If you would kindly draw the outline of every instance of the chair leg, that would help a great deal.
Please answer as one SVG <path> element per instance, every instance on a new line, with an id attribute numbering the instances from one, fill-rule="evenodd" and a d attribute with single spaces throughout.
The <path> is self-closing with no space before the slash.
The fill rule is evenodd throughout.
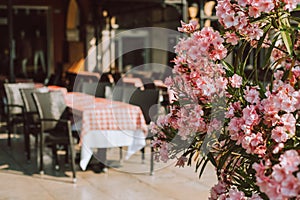
<path id="1" fill-rule="evenodd" d="M 10 148 L 11 144 L 11 126 L 10 117 L 8 116 L 7 124 L 8 138 L 8 145 Z"/>
<path id="2" fill-rule="evenodd" d="M 43 161 L 43 156 L 44 142 L 43 134 L 41 131 L 40 135 L 40 139 L 39 137 L 40 143 L 40 153 L 39 151 L 40 157 L 40 174 L 44 174 Z"/>
<path id="3" fill-rule="evenodd" d="M 75 156 L 74 147 L 73 138 L 71 130 L 71 123 L 69 120 L 67 123 L 68 128 L 69 144 L 71 159 L 71 165 L 73 176 L 73 183 L 76 183 L 76 177 L 75 162 Z"/>
<path id="4" fill-rule="evenodd" d="M 28 128 L 26 128 L 25 124 L 24 127 L 24 139 L 25 147 L 25 151 L 27 155 L 27 160 L 29 161 L 31 159 L 30 144 L 30 134 Z"/>
<path id="5" fill-rule="evenodd" d="M 38 134 L 36 134 L 35 139 L 35 147 L 37 150 L 38 146 L 38 141 L 39 137 L 38 139 Z"/>
<path id="6" fill-rule="evenodd" d="M 123 148 L 121 147 L 119 147 L 119 154 L 120 162 L 122 162 L 123 158 Z"/>
<path id="7" fill-rule="evenodd" d="M 70 153 L 71 159 L 71 166 L 73 177 L 73 183 L 77 182 L 76 181 L 76 177 L 75 164 L 75 155 L 74 155 L 75 153 L 73 147 L 72 149 L 73 145 L 70 145 L 69 147 L 70 151 L 69 149 Z"/>
<path id="8" fill-rule="evenodd" d="M 141 155 L 142 163 L 146 162 L 145 161 L 145 148 L 143 148 L 139 151 L 141 151 Z"/>
<path id="9" fill-rule="evenodd" d="M 55 144 L 53 144 L 52 148 L 52 152 L 54 165 L 56 170 L 59 170 L 59 165 L 57 153 L 57 149 Z"/>
<path id="10" fill-rule="evenodd" d="M 66 153 L 65 154 L 65 164 L 68 164 L 69 162 L 69 150 L 68 145 L 65 145 L 64 148 Z"/>
<path id="11" fill-rule="evenodd" d="M 154 149 L 151 145 L 151 153 L 150 168 L 150 175 L 153 175 L 154 173 Z"/>
<path id="12" fill-rule="evenodd" d="M 30 144 L 30 138 L 29 133 L 25 133 L 24 137 L 25 143 L 25 150 L 27 155 L 27 159 L 28 161 L 31 160 Z"/>

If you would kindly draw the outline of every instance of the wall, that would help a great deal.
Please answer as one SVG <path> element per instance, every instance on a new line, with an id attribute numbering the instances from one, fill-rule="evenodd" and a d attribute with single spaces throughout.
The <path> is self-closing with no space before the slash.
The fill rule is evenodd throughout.
<path id="1" fill-rule="evenodd" d="M 65 31 L 64 33 L 65 25 L 65 16 L 66 12 L 65 12 L 68 0 L 14 0 L 12 4 L 16 7 L 21 6 L 27 6 L 30 10 L 30 6 L 46 6 L 50 8 L 48 24 L 44 25 L 48 26 L 50 38 L 50 44 L 47 45 L 50 47 L 50 54 L 52 58 L 51 62 L 50 69 L 49 73 L 52 73 L 57 70 L 55 69 L 59 64 L 64 62 L 64 39 Z M 24 25 L 30 28 L 36 26 L 32 23 L 36 23 L 37 20 L 33 19 L 34 20 L 23 19 L 13 20 L 14 27 L 17 27 L 21 25 L 24 26 Z M 0 6 L 6 6 L 7 2 L 6 0 L 0 0 Z M 7 40 L 8 36 L 2 35 L 2 40 Z M 28 35 L 32 38 L 33 36 Z M 6 27 L 1 27 L 4 28 Z"/>

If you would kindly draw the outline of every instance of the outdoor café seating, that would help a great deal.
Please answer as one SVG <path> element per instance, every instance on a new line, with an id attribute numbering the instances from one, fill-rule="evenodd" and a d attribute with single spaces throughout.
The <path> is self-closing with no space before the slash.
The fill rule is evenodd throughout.
<path id="1" fill-rule="evenodd" d="M 58 170 L 58 163 L 57 148 L 63 147 L 66 152 L 66 157 L 70 155 L 71 166 L 73 177 L 73 182 L 76 182 L 75 161 L 74 143 L 74 139 L 72 135 L 71 125 L 71 121 L 67 117 L 63 117 L 68 111 L 66 103 L 62 91 L 50 91 L 48 92 L 34 92 L 32 95 L 38 112 L 40 124 L 40 132 L 39 139 L 40 137 L 39 152 L 40 158 L 39 167 L 40 173 L 43 174 L 44 172 L 44 164 L 43 160 L 44 150 L 45 147 L 51 147 L 52 149 L 53 162 L 55 162 L 55 166 Z M 68 161 L 68 159 L 65 160 Z"/>

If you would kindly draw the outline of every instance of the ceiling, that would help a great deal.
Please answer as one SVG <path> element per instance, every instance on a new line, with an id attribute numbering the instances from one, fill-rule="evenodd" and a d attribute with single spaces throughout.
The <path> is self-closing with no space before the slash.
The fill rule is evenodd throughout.
<path id="1" fill-rule="evenodd" d="M 116 15 L 126 13 L 135 12 L 141 10 L 149 9 L 158 6 L 160 6 L 162 2 L 162 0 L 104 0 L 99 3 L 104 10 L 109 10 L 109 11 L 112 15 Z"/>

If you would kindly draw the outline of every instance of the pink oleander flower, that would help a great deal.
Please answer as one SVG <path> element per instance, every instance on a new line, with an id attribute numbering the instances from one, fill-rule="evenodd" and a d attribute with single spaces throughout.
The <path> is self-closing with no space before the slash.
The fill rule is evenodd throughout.
<path id="1" fill-rule="evenodd" d="M 187 162 L 188 159 L 186 157 L 182 156 L 180 157 L 179 157 L 175 165 L 176 166 L 180 167 L 184 167 L 186 162 Z"/>
<path id="2" fill-rule="evenodd" d="M 272 0 L 265 0 L 263 1 L 252 1 L 251 6 L 254 6 L 258 8 L 259 12 L 269 13 L 270 12 L 275 8 L 274 1 Z"/>
<path id="3" fill-rule="evenodd" d="M 152 131 L 155 135 L 152 144 L 156 151 L 155 158 L 165 162 L 170 159 L 178 158 L 176 165 L 180 167 L 195 162 L 198 170 L 202 172 L 208 162 L 215 166 L 218 182 L 211 190 L 210 199 L 220 200 L 243 199 L 247 200 L 276 199 L 300 199 L 300 141 L 299 137 L 300 105 L 300 31 L 296 22 L 300 20 L 292 10 L 300 4 L 300 0 L 217 0 L 216 14 L 222 27 L 220 32 L 215 30 L 211 27 L 204 27 L 198 30 L 195 22 L 186 23 L 182 22 L 182 26 L 179 30 L 188 34 L 186 38 L 180 39 L 175 48 L 173 75 L 164 82 L 173 91 L 174 97 L 172 103 L 166 108 L 167 114 L 157 119 L 156 125 L 151 125 Z M 232 59 L 226 59 L 230 55 Z M 253 68 L 248 67 L 250 63 Z"/>
<path id="4" fill-rule="evenodd" d="M 277 96 L 279 101 L 280 101 L 281 107 L 280 109 L 289 113 L 293 112 L 296 110 L 297 98 L 294 97 L 295 91 L 293 87 L 290 86 L 292 85 L 287 84 L 277 88 L 279 89 L 278 92 Z"/>
<path id="5" fill-rule="evenodd" d="M 281 194 L 287 198 L 290 198 L 298 196 L 300 191 L 300 183 L 298 179 L 293 175 L 292 174 L 288 174 L 285 178 L 281 183 Z"/>
<path id="6" fill-rule="evenodd" d="M 275 81 L 276 80 L 280 80 L 283 76 L 284 72 L 280 70 L 277 70 L 274 74 Z"/>
<path id="7" fill-rule="evenodd" d="M 300 2 L 299 0 L 283 0 L 283 1 L 285 4 L 284 8 L 289 11 L 291 11 L 297 7 L 297 6 Z"/>
<path id="8" fill-rule="evenodd" d="M 169 87 L 173 85 L 174 83 L 171 77 L 167 77 L 165 80 L 165 82 L 164 82 L 167 87 Z"/>
<path id="9" fill-rule="evenodd" d="M 255 163 L 252 167 L 256 172 L 256 176 L 257 184 L 260 188 L 260 190 L 266 194 L 270 199 L 286 199 L 298 196 L 300 193 L 300 180 L 292 174 L 297 170 L 300 163 L 300 157 L 297 151 L 293 150 L 289 150 L 282 154 L 279 159 L 280 163 L 273 166 L 271 175 L 266 176 L 265 171 L 266 173 L 266 167 L 262 163 L 260 164 Z"/>
<path id="10" fill-rule="evenodd" d="M 280 143 L 276 145 L 272 152 L 274 154 L 278 154 L 284 147 L 284 143 Z"/>
<path id="11" fill-rule="evenodd" d="M 160 147 L 160 157 L 163 162 L 167 162 L 169 160 L 168 145 L 166 142 L 163 142 Z"/>
<path id="12" fill-rule="evenodd" d="M 295 150 L 288 150 L 290 151 L 286 151 L 283 155 L 281 155 L 279 159 L 280 163 L 280 165 L 287 171 L 285 172 L 292 173 L 296 171 L 299 170 L 298 166 L 300 163 L 300 157 L 297 151 Z"/>
<path id="13" fill-rule="evenodd" d="M 287 173 L 285 169 L 281 166 L 280 165 L 276 165 L 272 168 L 273 170 L 273 171 L 271 175 L 274 180 L 279 183 L 280 182 L 281 182 L 286 179 L 287 175 Z"/>
<path id="14" fill-rule="evenodd" d="M 239 132 L 240 132 L 241 129 L 245 122 L 243 118 L 241 118 L 233 117 L 230 121 L 228 125 L 228 130 L 231 134 L 235 134 Z"/>
<path id="15" fill-rule="evenodd" d="M 222 125 L 222 122 L 216 119 L 212 119 L 212 120 L 208 126 L 207 133 L 210 134 L 214 131 L 220 131 L 222 127 L 223 123 Z"/>
<path id="16" fill-rule="evenodd" d="M 291 115 L 289 112 L 289 114 L 285 114 L 281 116 L 280 121 L 282 124 L 283 122 L 283 126 L 287 132 L 288 132 L 290 136 L 294 136 L 295 135 L 296 127 L 296 120 L 292 113 Z"/>
<path id="17" fill-rule="evenodd" d="M 257 26 L 254 25 L 249 27 L 245 30 L 243 30 L 243 33 L 249 37 L 249 39 L 254 40 L 259 40 L 263 35 L 263 30 L 261 29 Z"/>
<path id="18" fill-rule="evenodd" d="M 256 110 L 257 108 L 257 107 L 253 105 L 247 106 L 247 107 L 243 109 L 242 114 L 243 112 L 243 118 L 245 122 L 245 125 L 249 126 L 253 126 L 257 125 L 260 121 L 260 118 Z"/>
<path id="19" fill-rule="evenodd" d="M 219 180 L 217 184 L 212 187 L 210 191 L 210 195 L 209 199 L 212 200 L 217 200 L 220 195 L 225 194 L 227 190 L 226 188 L 226 184 L 222 181 Z"/>
<path id="20" fill-rule="evenodd" d="M 300 91 L 295 91 L 294 93 L 293 91 L 292 97 L 295 98 L 296 102 L 295 105 L 294 105 L 297 110 L 299 110 L 300 108 Z"/>
<path id="21" fill-rule="evenodd" d="M 264 200 L 257 194 L 252 194 L 251 198 L 248 200 Z"/>
<path id="22" fill-rule="evenodd" d="M 239 37 L 236 35 L 237 34 L 233 32 L 231 33 L 227 31 L 225 34 L 226 42 L 231 44 L 233 45 L 237 45 L 239 41 Z"/>
<path id="23" fill-rule="evenodd" d="M 261 11 L 259 7 L 255 6 L 250 6 L 249 9 L 249 16 L 252 17 L 257 18 L 261 15 Z"/>
<path id="24" fill-rule="evenodd" d="M 239 88 L 242 84 L 242 79 L 243 81 L 242 77 L 236 74 L 233 75 L 233 76 L 229 78 L 229 79 L 231 86 L 235 88 Z"/>
<path id="25" fill-rule="evenodd" d="M 259 177 L 263 177 L 265 174 L 266 167 L 262 162 L 262 161 L 258 164 L 259 163 L 254 163 L 252 166 L 252 168 L 256 171 L 256 175 Z"/>
<path id="26" fill-rule="evenodd" d="M 280 97 L 281 96 L 276 95 L 272 95 L 262 101 L 262 103 L 263 109 L 265 113 L 268 117 L 274 117 L 274 118 L 273 122 L 277 122 L 278 119 L 276 119 L 278 113 L 281 109 L 281 105 L 282 101 Z M 274 125 L 276 124 L 271 124 Z"/>
<path id="27" fill-rule="evenodd" d="M 157 120 L 158 121 L 156 121 L 158 126 L 162 126 L 167 125 L 170 121 L 170 115 L 166 115 L 164 116 L 160 115 Z"/>
<path id="28" fill-rule="evenodd" d="M 226 15 L 223 19 L 224 26 L 227 28 L 233 27 L 238 25 L 239 22 L 237 17 L 235 17 L 235 16 L 233 13 L 231 14 Z"/>
<path id="29" fill-rule="evenodd" d="M 300 67 L 298 66 L 292 69 L 293 75 L 297 78 L 299 78 L 300 76 Z"/>
<path id="30" fill-rule="evenodd" d="M 245 96 L 245 100 L 252 104 L 259 104 L 260 100 L 258 88 L 256 87 L 252 87 L 246 86 L 246 89 L 244 90 Z"/>
<path id="31" fill-rule="evenodd" d="M 155 135 L 160 132 L 159 126 L 155 123 L 152 121 L 151 120 L 149 127 L 150 132 L 154 135 Z"/>
<path id="32" fill-rule="evenodd" d="M 237 0 L 238 5 L 242 6 L 243 7 L 247 7 L 245 6 L 250 5 L 251 1 L 252 0 Z"/>
<path id="33" fill-rule="evenodd" d="M 191 20 L 188 24 L 182 21 L 181 22 L 182 27 L 180 27 L 179 26 L 178 31 L 187 33 L 191 33 L 195 31 L 198 25 L 198 24 L 197 20 Z"/>
<path id="34" fill-rule="evenodd" d="M 233 118 L 235 115 L 235 110 L 233 106 L 231 105 L 230 105 L 227 112 L 225 112 L 225 117 L 228 118 Z"/>
<path id="35" fill-rule="evenodd" d="M 273 138 L 275 142 L 279 143 L 283 143 L 287 141 L 289 137 L 287 131 L 287 129 L 285 127 L 281 126 L 277 126 L 272 130 L 271 136 L 272 140 Z"/>
<path id="36" fill-rule="evenodd" d="M 249 135 L 245 135 L 242 141 L 242 147 L 247 150 L 245 151 L 249 154 L 256 154 L 261 155 L 265 154 L 266 148 L 264 144 L 264 140 L 261 133 L 258 133 L 256 134 L 253 133 Z"/>
<path id="37" fill-rule="evenodd" d="M 228 195 L 229 196 L 225 199 L 232 200 L 246 200 L 246 198 L 244 192 L 240 191 L 239 191 L 236 189 L 230 189 Z"/>

